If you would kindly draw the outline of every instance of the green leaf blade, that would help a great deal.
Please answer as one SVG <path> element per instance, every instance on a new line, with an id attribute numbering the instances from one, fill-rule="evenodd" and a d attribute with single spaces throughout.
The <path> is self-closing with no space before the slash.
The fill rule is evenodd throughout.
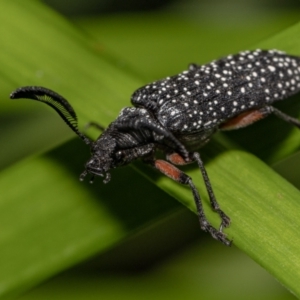
<path id="1" fill-rule="evenodd" d="M 157 183 L 158 188 L 128 168 L 114 173 L 112 182 L 104 187 L 99 183 L 94 188 L 78 182 L 77 177 L 87 156 L 77 143 L 69 143 L 53 152 L 31 158 L 3 171 L 0 177 L 1 198 L 0 203 L 0 227 L 4 229 L 0 239 L 1 270 L 0 275 L 2 297 L 14 296 L 65 269 L 99 252 L 103 252 L 161 216 L 178 208 L 177 204 L 165 191 L 179 200 L 195 212 L 195 206 L 189 190 L 143 168 L 143 172 Z M 114 118 L 122 107 L 129 104 L 129 95 L 142 82 L 131 73 L 113 64 L 105 51 L 97 53 L 89 48 L 85 39 L 66 21 L 36 1 L 24 2 L 3 2 L 3 9 L 0 13 L 0 39 L 3 50 L 0 60 L 2 68 L 0 75 L 5 87 L 0 93 L 6 110 L 9 93 L 19 85 L 44 85 L 55 90 L 71 101 L 77 111 L 82 124 L 93 119 L 107 125 Z M 250 255 L 276 277 L 290 290 L 299 296 L 299 263 L 298 258 L 299 240 L 298 236 L 299 222 L 297 217 L 299 192 L 258 159 L 243 152 L 227 151 L 222 150 L 210 158 L 207 167 L 217 197 L 222 207 L 232 217 L 232 226 L 225 231 L 234 239 L 234 243 Z M 274 47 L 300 54 L 298 38 L 298 27 L 284 33 L 276 41 L 276 37 L 261 46 L 268 48 Z M 207 215 L 214 225 L 218 226 L 220 221 L 217 215 L 211 212 L 198 169 L 187 171 L 193 177 L 203 196 Z M 280 154 L 288 155 L 298 147 L 294 145 Z M 201 151 L 209 157 L 215 148 Z M 5 28 L 10 28 L 10 35 L 5 34 Z M 8 17 L 14 15 L 14 20 Z M 38 152 L 32 150 L 32 155 Z"/>

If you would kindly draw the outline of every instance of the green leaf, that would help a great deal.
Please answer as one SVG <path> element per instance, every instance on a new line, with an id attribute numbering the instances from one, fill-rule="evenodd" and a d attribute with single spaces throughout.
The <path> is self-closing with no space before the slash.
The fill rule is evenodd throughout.
<path id="1" fill-rule="evenodd" d="M 82 143 L 73 141 L 42 155 L 36 155 L 40 150 L 30 149 L 30 157 L 3 170 L 0 175 L 1 198 L 0 203 L 0 296 L 5 297 L 14 296 L 59 272 L 97 253 L 104 251 L 170 211 L 179 209 L 179 205 L 168 194 L 173 196 L 195 212 L 195 207 L 189 190 L 155 173 L 150 169 L 137 163 L 135 167 L 157 184 L 158 188 L 129 167 L 113 172 L 113 181 L 104 187 L 99 179 L 93 188 L 86 183 L 80 184 L 77 179 L 82 169 L 80 165 L 89 156 Z M 121 107 L 128 105 L 128 100 L 133 90 L 143 83 L 129 68 L 121 68 L 116 60 L 100 47 L 100 52 L 90 48 L 85 38 L 65 20 L 36 1 L 3 2 L 0 17 L 1 70 L 0 76 L 3 87 L 0 92 L 3 115 L 19 105 L 25 107 L 22 103 L 8 101 L 8 96 L 12 90 L 21 85 L 42 85 L 55 90 L 71 101 L 82 125 L 91 120 L 100 120 L 104 126 L 114 119 Z M 299 295 L 299 262 L 297 252 L 300 246 L 297 231 L 300 225 L 297 217 L 299 192 L 258 159 L 242 151 L 231 151 L 212 143 L 203 152 L 215 191 L 221 205 L 232 218 L 232 226 L 226 231 L 237 245 L 262 265 L 290 290 Z M 300 54 L 300 45 L 297 38 L 299 32 L 293 28 L 265 44 Z M 220 219 L 209 208 L 207 197 L 203 196 L 205 211 L 216 227 Z M 206 195 L 198 170 L 194 168 L 188 172 L 194 179 L 202 194 Z M 50 148 L 55 145 L 52 139 L 46 147 Z M 27 103 L 28 110 L 38 105 Z M 62 134 L 61 141 L 69 136 Z"/>

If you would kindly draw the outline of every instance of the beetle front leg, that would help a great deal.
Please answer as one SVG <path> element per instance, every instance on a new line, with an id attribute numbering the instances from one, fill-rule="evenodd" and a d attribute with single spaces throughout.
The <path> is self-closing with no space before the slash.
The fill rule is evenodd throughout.
<path id="1" fill-rule="evenodd" d="M 163 160 L 154 160 L 151 164 L 158 170 L 170 178 L 177 182 L 185 185 L 189 185 L 192 191 L 197 210 L 198 215 L 200 224 L 202 230 L 209 232 L 213 238 L 219 241 L 228 246 L 231 246 L 231 241 L 227 239 L 225 234 L 220 230 L 215 229 L 208 221 L 205 215 L 202 204 L 200 196 L 191 178 L 173 165 Z"/>
<path id="2" fill-rule="evenodd" d="M 104 127 L 100 124 L 96 122 L 91 122 L 93 121 L 89 122 L 85 125 L 84 130 L 85 133 L 90 127 L 94 127 L 94 128 L 98 129 L 98 130 L 103 132 L 105 129 L 105 127 Z"/>

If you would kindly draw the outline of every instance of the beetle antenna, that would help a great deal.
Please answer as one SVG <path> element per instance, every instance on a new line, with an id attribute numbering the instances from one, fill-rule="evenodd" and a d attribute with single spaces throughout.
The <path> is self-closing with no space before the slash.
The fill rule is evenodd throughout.
<path id="1" fill-rule="evenodd" d="M 92 143 L 92 142 L 89 138 L 79 131 L 78 127 L 78 123 L 76 114 L 73 108 L 66 99 L 61 96 L 55 92 L 51 90 L 47 89 L 43 87 L 31 86 L 23 87 L 17 89 L 11 93 L 10 98 L 15 99 L 25 98 L 39 101 L 45 103 L 53 108 L 62 118 L 69 127 L 88 145 Z"/>

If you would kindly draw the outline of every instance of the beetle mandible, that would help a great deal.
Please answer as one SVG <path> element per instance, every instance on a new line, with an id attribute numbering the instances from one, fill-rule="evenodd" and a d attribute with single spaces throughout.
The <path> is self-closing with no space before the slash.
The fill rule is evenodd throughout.
<path id="1" fill-rule="evenodd" d="M 300 91 L 300 58 L 277 50 L 258 50 L 246 51 L 231 55 L 204 65 L 191 64 L 188 69 L 177 75 L 156 81 L 138 89 L 132 94 L 131 101 L 134 107 L 127 107 L 122 109 L 118 117 L 102 133 L 96 141 L 92 141 L 78 129 L 77 118 L 75 111 L 65 98 L 50 90 L 42 87 L 31 86 L 19 88 L 10 94 L 10 99 L 27 98 L 43 102 L 54 108 L 69 126 L 86 144 L 90 145 L 92 156 L 90 160 L 86 163 L 84 172 L 80 176 L 81 181 L 89 173 L 92 177 L 91 182 L 95 175 L 104 177 L 104 184 L 111 180 L 109 170 L 128 164 L 134 160 L 140 158 L 144 161 L 175 181 L 190 186 L 196 205 L 201 228 L 210 233 L 212 237 L 229 246 L 231 242 L 222 230 L 230 224 L 230 219 L 220 208 L 215 198 L 211 184 L 200 156 L 196 150 L 204 145 L 216 131 L 236 129 L 247 126 L 271 114 L 300 128 L 300 122 L 272 106 L 273 102 L 284 99 Z M 221 224 L 219 229 L 214 228 L 208 221 L 204 213 L 200 196 L 191 178 L 173 165 L 183 165 L 196 161 L 202 174 L 212 207 L 221 216 Z M 157 150 L 164 151 L 167 161 L 154 158 Z"/>

